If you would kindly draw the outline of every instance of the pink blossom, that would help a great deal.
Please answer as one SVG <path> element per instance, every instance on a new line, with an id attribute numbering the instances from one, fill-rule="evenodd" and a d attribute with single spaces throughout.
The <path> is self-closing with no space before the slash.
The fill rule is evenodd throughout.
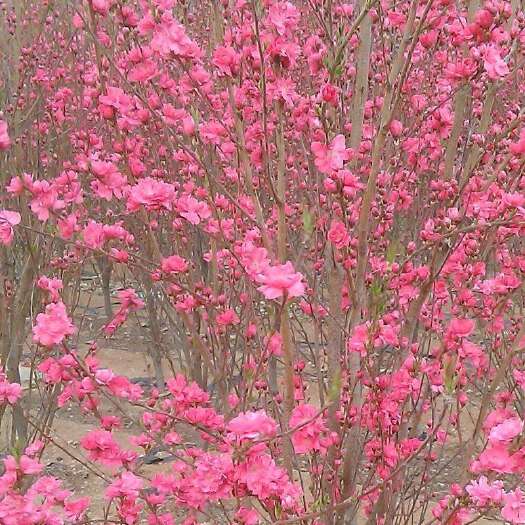
<path id="1" fill-rule="evenodd" d="M 126 320 L 130 313 L 138 310 L 144 307 L 144 301 L 141 300 L 134 289 L 129 288 L 120 291 L 118 294 L 119 299 L 121 303 L 119 308 L 114 317 L 104 328 L 105 333 L 109 335 L 113 334 Z"/>
<path id="2" fill-rule="evenodd" d="M 107 88 L 106 95 L 100 95 L 99 98 L 100 103 L 104 105 L 115 109 L 120 112 L 124 114 L 129 112 L 132 108 L 133 102 L 132 98 L 124 92 L 121 88 L 113 86 L 108 86 Z"/>
<path id="3" fill-rule="evenodd" d="M 98 249 L 102 248 L 105 242 L 104 231 L 104 225 L 96 222 L 97 221 L 90 220 L 83 230 L 82 234 L 85 245 L 93 249 Z"/>
<path id="4" fill-rule="evenodd" d="M 338 89 L 333 85 L 328 83 L 323 85 L 320 93 L 323 101 L 331 104 L 335 107 L 337 105 Z"/>
<path id="5" fill-rule="evenodd" d="M 504 494 L 503 485 L 501 481 L 497 480 L 491 483 L 488 480 L 485 476 L 481 476 L 478 480 L 473 481 L 464 488 L 474 502 L 476 506 L 481 507 L 488 505 L 500 503 Z"/>
<path id="6" fill-rule="evenodd" d="M 497 80 L 509 74 L 509 69 L 507 64 L 501 57 L 500 53 L 496 47 L 491 46 L 486 49 L 484 56 L 484 66 L 490 79 Z"/>
<path id="7" fill-rule="evenodd" d="M 257 281 L 262 285 L 257 288 L 269 300 L 285 296 L 289 298 L 300 297 L 305 293 L 305 288 L 302 281 L 303 277 L 301 273 L 296 273 L 291 262 L 288 262 L 282 265 L 270 266 L 257 276 Z"/>
<path id="8" fill-rule="evenodd" d="M 221 122 L 215 121 L 211 121 L 203 122 L 199 127 L 199 131 L 200 135 L 204 142 L 224 147 L 223 143 L 227 135 L 227 130 Z"/>
<path id="9" fill-rule="evenodd" d="M 74 214 L 72 214 L 57 220 L 57 225 L 59 232 L 61 238 L 66 240 L 71 238 L 75 232 L 79 229 L 77 222 L 77 216 Z"/>
<path id="10" fill-rule="evenodd" d="M 138 211 L 142 205 L 150 210 L 158 210 L 162 209 L 171 210 L 175 192 L 174 185 L 148 177 L 139 181 L 136 185 L 132 186 L 127 203 L 128 210 L 133 211 Z"/>
<path id="11" fill-rule="evenodd" d="M 450 323 L 447 333 L 452 336 L 460 338 L 467 337 L 472 334 L 474 329 L 475 325 L 474 321 L 469 319 L 453 319 Z"/>
<path id="12" fill-rule="evenodd" d="M 20 472 L 26 475 L 32 475 L 40 473 L 45 466 L 35 459 L 23 454 L 19 459 L 19 463 L 18 465 Z"/>
<path id="13" fill-rule="evenodd" d="M 511 143 L 509 147 L 510 150 L 513 155 L 523 155 L 525 152 L 525 128 L 523 128 L 520 132 L 519 140 L 516 142 Z"/>
<path id="14" fill-rule="evenodd" d="M 464 339 L 461 344 L 461 346 L 458 350 L 460 356 L 463 358 L 469 359 L 474 366 L 479 370 L 483 370 L 487 368 L 488 361 L 487 357 L 481 348 L 477 345 L 469 341 Z"/>
<path id="15" fill-rule="evenodd" d="M 163 120 L 168 124 L 173 126 L 178 124 L 187 114 L 186 110 L 181 108 L 177 109 L 171 104 L 164 104 L 162 107 Z"/>
<path id="16" fill-rule="evenodd" d="M 5 245 L 10 245 L 14 237 L 14 233 L 13 226 L 18 225 L 21 221 L 21 216 L 18 212 L 14 211 L 4 210 L 0 210 L 0 242 Z"/>
<path id="17" fill-rule="evenodd" d="M 49 219 L 51 211 L 61 210 L 64 206 L 64 202 L 58 198 L 57 188 L 47 180 L 37 180 L 32 184 L 31 191 L 33 195 L 30 205 L 32 211 L 40 221 L 45 222 Z"/>
<path id="18" fill-rule="evenodd" d="M 235 516 L 239 523 L 243 525 L 257 525 L 259 522 L 259 516 L 257 512 L 253 509 L 245 507 L 240 507 Z"/>
<path id="19" fill-rule="evenodd" d="M 289 425 L 291 429 L 299 428 L 292 433 L 292 442 L 296 453 L 300 454 L 309 453 L 313 451 L 326 451 L 326 443 L 323 443 L 322 438 L 327 429 L 321 416 L 313 405 L 306 404 L 302 404 L 294 408 L 290 418 Z"/>
<path id="20" fill-rule="evenodd" d="M 64 338 L 75 333 L 75 328 L 67 314 L 65 305 L 62 301 L 55 303 L 51 303 L 46 306 L 45 313 L 38 314 L 36 318 L 36 323 L 33 327 L 33 340 L 37 343 L 49 347 L 62 342 Z"/>
<path id="21" fill-rule="evenodd" d="M 273 497 L 279 498 L 286 507 L 297 498 L 298 494 L 297 488 L 291 483 L 284 469 L 278 467 L 272 457 L 258 450 L 251 449 L 251 453 L 246 461 L 238 467 L 236 474 L 240 482 L 244 483 L 249 491 L 254 495 L 263 500 Z"/>
<path id="22" fill-rule="evenodd" d="M 352 335 L 348 341 L 347 346 L 350 351 L 357 352 L 364 356 L 366 355 L 366 346 L 369 341 L 369 326 L 365 323 L 356 326 L 353 331 Z"/>
<path id="23" fill-rule="evenodd" d="M 511 456 L 505 445 L 497 444 L 496 445 L 487 447 L 479 456 L 478 460 L 475 462 L 472 470 L 475 472 L 486 471 L 493 471 L 499 473 L 504 473 L 509 474 L 515 471 L 518 464 L 516 456 Z"/>
<path id="24" fill-rule="evenodd" d="M 6 377 L 4 373 L 0 373 L 0 405 L 3 405 L 7 403 L 13 405 L 21 398 L 22 394 L 22 388 L 20 384 L 16 383 L 10 383 Z"/>
<path id="25" fill-rule="evenodd" d="M 275 435 L 277 427 L 276 422 L 266 414 L 265 410 L 261 410 L 254 412 L 249 412 L 241 413 L 227 424 L 227 430 L 232 433 L 237 437 L 241 439 L 257 439 L 263 437 L 270 437 Z"/>
<path id="26" fill-rule="evenodd" d="M 127 178 L 123 176 L 112 162 L 107 162 L 96 160 L 91 161 L 91 168 L 97 179 L 91 182 L 91 186 L 97 195 L 106 200 L 111 201 L 112 197 L 121 198 L 123 194 L 123 190 L 127 185 Z"/>
<path id="27" fill-rule="evenodd" d="M 234 393 L 229 393 L 227 399 L 228 405 L 230 408 L 234 408 L 238 406 L 240 402 L 240 400 L 236 394 Z"/>
<path id="28" fill-rule="evenodd" d="M 389 129 L 392 135 L 393 136 L 397 138 L 401 136 L 403 131 L 403 124 L 398 120 L 392 120 L 389 126 Z"/>
<path id="29" fill-rule="evenodd" d="M 211 212 L 207 204 L 198 200 L 191 196 L 181 196 L 176 203 L 176 208 L 180 215 L 193 225 L 198 225 L 203 220 L 207 219 L 211 216 Z"/>
<path id="30" fill-rule="evenodd" d="M 239 255 L 247 273 L 252 279 L 256 280 L 258 275 L 265 272 L 270 266 L 270 262 L 268 258 L 268 253 L 266 249 L 262 247 L 257 247 L 252 241 L 245 241 L 238 250 Z"/>
<path id="31" fill-rule="evenodd" d="M 511 441 L 522 432 L 523 428 L 523 421 L 516 417 L 506 420 L 492 428 L 489 435 L 489 441 L 494 444 L 507 444 Z"/>
<path id="32" fill-rule="evenodd" d="M 125 376 L 116 375 L 110 378 L 109 378 L 106 385 L 109 391 L 114 395 L 123 399 L 127 399 L 131 401 L 137 401 L 141 398 L 143 391 L 140 385 L 134 384 Z"/>
<path id="33" fill-rule="evenodd" d="M 283 342 L 282 335 L 278 332 L 274 332 L 268 339 L 267 347 L 270 354 L 278 356 L 282 356 L 282 350 Z"/>
<path id="34" fill-rule="evenodd" d="M 232 459 L 230 454 L 203 454 L 196 462 L 191 477 L 186 478 L 186 482 L 182 486 L 184 498 L 192 508 L 201 508 L 211 500 L 217 500 L 230 497 L 232 492 L 233 477 L 234 471 Z"/>
<path id="35" fill-rule="evenodd" d="M 501 512 L 503 519 L 513 524 L 521 524 L 525 523 L 525 500 L 524 495 L 519 487 L 513 491 L 503 495 L 503 501 L 504 505 Z"/>
<path id="36" fill-rule="evenodd" d="M 126 471 L 121 474 L 121 476 L 111 483 L 109 487 L 106 490 L 106 497 L 109 499 L 120 497 L 132 498 L 136 498 L 143 485 L 143 481 L 131 472 Z"/>
<path id="37" fill-rule="evenodd" d="M 103 430 L 95 429 L 86 434 L 80 441 L 81 445 L 88 453 L 89 458 L 93 461 L 100 462 L 108 466 L 122 466 L 122 451 L 114 439 L 110 432 Z"/>
<path id="38" fill-rule="evenodd" d="M 49 278 L 45 276 L 41 276 L 37 282 L 37 286 L 41 289 L 47 291 L 50 295 L 51 301 L 55 302 L 59 301 L 60 297 L 59 291 L 63 289 L 63 283 L 61 279 L 55 278 Z"/>
<path id="39" fill-rule="evenodd" d="M 232 76 L 237 74 L 239 68 L 240 58 L 233 48 L 230 46 L 220 46 L 215 49 L 213 57 L 213 63 L 219 70 L 223 75 Z"/>
<path id="40" fill-rule="evenodd" d="M 246 326 L 245 337 L 248 339 L 253 339 L 255 336 L 257 332 L 257 325 L 253 323 L 249 323 L 247 327 Z"/>
<path id="41" fill-rule="evenodd" d="M 227 309 L 227 310 L 217 315 L 216 320 L 217 324 L 221 326 L 229 326 L 239 324 L 240 320 L 239 318 L 233 309 Z"/>
<path id="42" fill-rule="evenodd" d="M 178 407 L 185 407 L 194 404 L 199 404 L 206 403 L 209 399 L 209 395 L 205 392 L 195 383 L 188 384 L 185 377 L 181 374 L 177 374 L 174 378 L 168 379 L 167 384 L 169 390 L 176 402 Z"/>
<path id="43" fill-rule="evenodd" d="M 77 521 L 81 519 L 85 513 L 89 506 L 91 501 L 89 497 L 83 497 L 76 499 L 69 499 L 64 503 L 64 507 L 65 513 L 68 519 L 72 521 Z"/>
<path id="44" fill-rule="evenodd" d="M 6 121 L 0 119 L 0 151 L 5 150 L 9 148 L 11 144 L 11 142 L 10 138 L 8 134 L 8 126 Z"/>
<path id="45" fill-rule="evenodd" d="M 183 258 L 177 255 L 173 255 L 165 258 L 161 261 L 161 267 L 162 271 L 169 274 L 173 274 L 182 273 L 187 271 L 189 267 L 187 261 Z"/>
<path id="46" fill-rule="evenodd" d="M 350 241 L 350 237 L 344 223 L 340 221 L 333 221 L 328 234 L 328 239 L 337 247 L 335 248 L 341 249 L 349 245 Z"/>
<path id="47" fill-rule="evenodd" d="M 171 54 L 182 58 L 197 59 L 201 57 L 202 53 L 198 46 L 187 36 L 184 26 L 174 20 L 168 20 L 157 26 L 150 44 L 151 48 L 162 56 L 167 57 Z"/>
<path id="48" fill-rule="evenodd" d="M 275 29 L 279 35 L 285 35 L 287 31 L 293 31 L 299 20 L 300 16 L 298 9 L 289 1 L 280 1 L 272 4 L 269 10 L 268 16 L 268 20 Z"/>
<path id="49" fill-rule="evenodd" d="M 338 134 L 332 141 L 329 146 L 320 142 L 313 142 L 311 147 L 315 157 L 315 164 L 320 172 L 329 175 L 334 171 L 343 168 L 344 161 L 349 160 L 350 154 L 345 145 L 345 139 L 344 135 Z"/>
<path id="50" fill-rule="evenodd" d="M 26 189 L 31 191 L 33 184 L 33 180 L 32 175 L 25 173 L 20 177 L 12 177 L 9 183 L 6 187 L 6 191 L 14 195 L 21 195 Z"/>
<path id="51" fill-rule="evenodd" d="M 453 81 L 459 81 L 467 79 L 473 75 L 476 71 L 477 67 L 475 60 L 468 58 L 460 59 L 456 62 L 449 62 L 446 67 L 445 70 L 447 78 Z"/>
<path id="52" fill-rule="evenodd" d="M 494 15 L 487 9 L 481 9 L 476 12 L 474 20 L 477 24 L 485 29 L 490 28 L 494 20 Z"/>
<path id="53" fill-rule="evenodd" d="M 107 15 L 111 6 L 112 2 L 111 0 L 90 0 L 93 10 L 103 16 Z"/>
<path id="54" fill-rule="evenodd" d="M 132 82 L 145 82 L 151 80 L 157 76 L 159 72 L 157 67 L 154 61 L 150 60 L 145 60 L 131 67 L 128 73 L 128 79 Z"/>

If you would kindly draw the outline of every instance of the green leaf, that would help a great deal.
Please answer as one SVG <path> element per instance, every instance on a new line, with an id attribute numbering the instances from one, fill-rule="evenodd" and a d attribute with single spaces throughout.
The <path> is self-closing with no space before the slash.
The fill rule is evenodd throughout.
<path id="1" fill-rule="evenodd" d="M 313 217 L 309 210 L 307 206 L 306 205 L 303 209 L 303 228 L 305 232 L 308 236 L 309 237 L 312 235 L 313 231 Z"/>
<path id="2" fill-rule="evenodd" d="M 334 69 L 333 73 L 334 77 L 339 77 L 342 75 L 343 71 L 343 66 L 342 64 L 338 64 Z"/>
<path id="3" fill-rule="evenodd" d="M 329 386 L 329 390 L 328 395 L 329 401 L 332 402 L 337 400 L 339 396 L 341 388 L 341 372 L 342 371 L 338 370 L 332 382 Z"/>
<path id="4" fill-rule="evenodd" d="M 18 459 L 22 456 L 24 449 L 24 444 L 20 438 L 17 438 L 17 439 L 11 448 L 11 455 Z"/>
<path id="5" fill-rule="evenodd" d="M 375 278 L 370 287 L 371 294 L 375 297 L 377 297 L 381 296 L 383 289 L 383 281 L 379 278 Z"/>
<path id="6" fill-rule="evenodd" d="M 190 109 L 190 113 L 194 121 L 196 126 L 198 126 L 200 121 L 200 114 L 198 110 L 198 109 L 191 107 Z"/>
<path id="7" fill-rule="evenodd" d="M 450 395 L 454 393 L 457 384 L 456 367 L 456 356 L 447 359 L 445 364 L 443 373 L 444 375 L 444 384 L 446 393 Z"/>
<path id="8" fill-rule="evenodd" d="M 399 243 L 397 239 L 393 239 L 388 246 L 386 253 L 386 259 L 389 264 L 393 263 L 396 257 L 399 253 Z"/>

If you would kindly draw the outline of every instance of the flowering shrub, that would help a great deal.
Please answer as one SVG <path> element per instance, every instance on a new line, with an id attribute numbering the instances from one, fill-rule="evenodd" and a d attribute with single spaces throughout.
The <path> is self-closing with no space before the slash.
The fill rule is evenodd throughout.
<path id="1" fill-rule="evenodd" d="M 7 437 L 0 486 L 0 522 L 10 525 L 105 523 L 164 525 L 204 523 L 277 524 L 431 523 L 466 524 L 484 517 L 525 524 L 525 493 L 519 483 L 525 475 L 525 324 L 523 320 L 525 263 L 525 112 L 523 108 L 525 17 L 519 1 L 381 0 L 241 0 L 196 2 L 189 0 L 8 0 L 0 3 L 2 77 L 0 81 L 0 278 L 0 415 Z M 103 505 L 95 504 L 93 494 L 72 494 L 67 481 L 46 473 L 43 457 L 57 446 L 104 484 Z M 155 373 L 150 385 L 108 368 L 100 352 L 123 338 L 126 329 L 137 337 L 128 350 L 144 351 Z M 52 414 L 68 409 L 92 422 L 74 454 L 58 443 Z M 85 281 L 93 270 L 104 310 L 93 323 L 85 323 Z M 19 367 L 31 364 L 31 380 L 25 385 Z M 128 444 L 123 442 L 123 428 L 132 429 Z"/>

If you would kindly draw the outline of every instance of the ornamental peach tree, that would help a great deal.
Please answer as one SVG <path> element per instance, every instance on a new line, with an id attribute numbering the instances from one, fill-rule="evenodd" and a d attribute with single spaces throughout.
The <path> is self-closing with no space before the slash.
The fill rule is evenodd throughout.
<path id="1" fill-rule="evenodd" d="M 0 415 L 4 438 L 3 472 L 0 476 L 0 524 L 47 525 L 103 523 L 165 525 L 206 523 L 343 525 L 466 524 L 483 519 L 525 524 L 525 323 L 523 319 L 525 263 L 525 15 L 522 0 L 202 0 L 3 0 L 0 4 L 0 187 Z M 126 329 L 142 336 L 128 349 L 145 353 L 154 377 L 143 385 L 106 365 L 102 352 L 123 341 Z M 102 504 L 45 470 L 45 452 L 57 448 L 103 484 Z M 75 451 L 65 446 L 54 415 L 68 409 L 92 422 Z M 105 307 L 94 323 L 85 323 L 85 302 L 100 296 Z M 96 281 L 90 293 L 83 284 L 94 273 Z M 31 371 L 28 383 L 21 376 L 22 364 Z"/>

